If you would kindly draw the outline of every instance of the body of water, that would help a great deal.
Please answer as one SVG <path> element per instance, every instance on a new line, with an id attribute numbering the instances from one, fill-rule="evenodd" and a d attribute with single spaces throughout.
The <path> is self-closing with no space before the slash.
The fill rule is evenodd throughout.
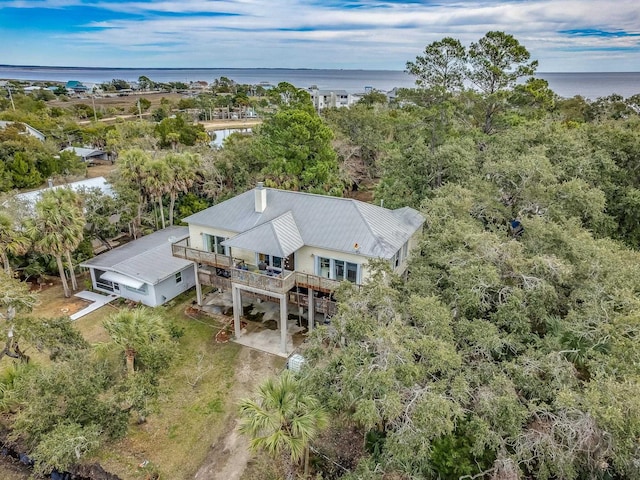
<path id="1" fill-rule="evenodd" d="M 146 76 L 154 81 L 161 82 L 179 81 L 184 82 L 203 80 L 209 82 L 224 76 L 242 84 L 255 84 L 265 83 L 276 85 L 280 82 L 288 82 L 300 88 L 307 88 L 314 85 L 321 89 L 345 90 L 350 93 L 364 92 L 367 86 L 384 92 L 397 87 L 415 87 L 415 78 L 401 71 L 379 70 L 286 69 L 223 69 L 219 68 L 203 69 L 136 69 L 20 66 L 0 66 L 0 79 L 36 80 L 65 82 L 69 80 L 76 80 L 88 83 L 101 83 L 116 79 L 135 81 L 141 76 Z M 626 98 L 640 93 L 640 72 L 613 72 L 609 73 L 538 73 L 537 77 L 547 80 L 552 90 L 561 97 L 572 97 L 578 94 L 590 100 L 616 93 Z"/>
<path id="2" fill-rule="evenodd" d="M 227 137 L 233 133 L 251 133 L 252 129 L 250 128 L 234 128 L 230 129 L 214 130 L 209 133 L 215 133 L 215 138 L 208 145 L 214 146 L 221 147 L 224 141 Z"/>

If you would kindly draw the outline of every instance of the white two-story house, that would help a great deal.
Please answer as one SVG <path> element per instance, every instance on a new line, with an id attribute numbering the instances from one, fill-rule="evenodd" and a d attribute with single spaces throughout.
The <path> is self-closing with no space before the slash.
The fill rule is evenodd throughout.
<path id="1" fill-rule="evenodd" d="M 267 188 L 259 182 L 256 188 L 183 219 L 189 226 L 189 238 L 173 245 L 173 255 L 196 263 L 198 303 L 202 302 L 201 285 L 205 284 L 233 290 L 235 336 L 240 337 L 241 293 L 247 293 L 280 302 L 281 350 L 286 350 L 287 303 L 293 303 L 309 308 L 309 329 L 313 329 L 314 312 L 331 313 L 335 306 L 330 295 L 342 280 L 361 284 L 368 278 L 367 264 L 370 259 L 386 259 L 397 273 L 404 273 L 409 253 L 417 243 L 424 219 L 418 211 L 408 207 L 391 210 L 357 200 Z"/>

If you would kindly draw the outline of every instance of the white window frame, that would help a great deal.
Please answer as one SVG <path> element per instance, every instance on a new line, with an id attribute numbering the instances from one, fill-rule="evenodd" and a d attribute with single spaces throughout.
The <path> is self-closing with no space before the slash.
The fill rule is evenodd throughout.
<path id="1" fill-rule="evenodd" d="M 267 268 L 278 271 L 282 271 L 285 260 L 285 258 L 283 257 L 274 256 L 262 253 L 256 253 L 255 260 L 256 265 L 258 265 L 262 262 L 266 263 Z M 275 265 L 274 259 L 279 259 L 280 266 Z"/>
<path id="2" fill-rule="evenodd" d="M 143 295 L 148 295 L 148 288 L 146 283 L 139 288 L 136 288 L 128 286 L 124 286 L 126 290 L 135 293 Z"/>
<path id="3" fill-rule="evenodd" d="M 209 252 L 218 254 L 223 255 L 229 255 L 229 247 L 220 244 L 224 241 L 228 239 L 224 237 L 219 235 L 203 233 L 204 238 L 203 239 L 204 249 Z M 217 249 L 222 248 L 223 253 L 219 253 Z M 211 238 L 214 241 L 210 241 Z"/>
<path id="4" fill-rule="evenodd" d="M 180 284 L 183 282 L 182 271 L 180 271 L 175 274 L 175 282 L 176 284 Z"/>
<path id="5" fill-rule="evenodd" d="M 361 282 L 362 268 L 361 264 L 340 259 L 336 259 L 319 255 L 315 256 L 315 263 L 314 267 L 316 275 L 333 280 L 340 281 L 346 280 L 350 281 L 348 277 L 349 265 L 356 265 L 356 281 L 351 283 L 360 284 Z M 329 262 L 329 270 L 323 274 L 321 266 L 322 263 L 326 263 L 327 259 Z M 338 279 L 336 274 L 339 263 L 342 263 L 342 277 Z M 329 275 L 325 276 L 327 272 Z"/>

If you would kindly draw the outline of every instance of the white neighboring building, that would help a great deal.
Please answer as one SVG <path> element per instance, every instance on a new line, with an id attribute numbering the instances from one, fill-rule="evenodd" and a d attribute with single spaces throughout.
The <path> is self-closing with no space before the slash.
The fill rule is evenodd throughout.
<path id="1" fill-rule="evenodd" d="M 0 121 L 0 129 L 3 129 L 13 124 L 20 125 L 24 126 L 26 130 L 25 134 L 30 135 L 34 137 L 43 142 L 47 139 L 43 133 L 27 124 L 20 122 Z"/>
<path id="2" fill-rule="evenodd" d="M 124 298 L 153 307 L 161 305 L 196 285 L 194 263 L 172 256 L 172 243 L 188 238 L 189 234 L 188 228 L 173 226 L 153 233 L 99 255 L 80 265 L 89 269 L 94 290 L 110 294 L 114 293 Z"/>
<path id="3" fill-rule="evenodd" d="M 311 96 L 313 104 L 316 110 L 320 111 L 326 108 L 341 108 L 350 106 L 353 102 L 349 93 L 345 90 L 320 90 L 314 87 L 307 89 Z"/>
<path id="4" fill-rule="evenodd" d="M 102 193 L 111 196 L 115 195 L 114 194 L 113 190 L 104 177 L 97 177 L 93 178 L 55 186 L 52 185 L 46 188 L 31 191 L 18 194 L 15 195 L 15 199 L 21 204 L 23 204 L 29 209 L 33 209 L 33 208 L 43 192 L 50 189 L 65 188 L 69 188 L 76 192 L 93 188 L 98 188 Z"/>

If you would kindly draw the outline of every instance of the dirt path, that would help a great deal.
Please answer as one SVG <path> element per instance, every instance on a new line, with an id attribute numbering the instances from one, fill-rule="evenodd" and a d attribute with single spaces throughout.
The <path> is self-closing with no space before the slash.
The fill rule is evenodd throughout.
<path id="1" fill-rule="evenodd" d="M 237 432 L 238 421 L 236 405 L 240 399 L 253 395 L 257 386 L 266 378 L 279 372 L 284 367 L 284 359 L 244 347 L 237 359 L 238 368 L 236 371 L 233 389 L 229 392 L 227 415 L 224 432 L 212 446 L 205 462 L 195 475 L 194 480 L 239 480 L 243 473 L 252 455 L 249 449 L 248 439 Z"/>

